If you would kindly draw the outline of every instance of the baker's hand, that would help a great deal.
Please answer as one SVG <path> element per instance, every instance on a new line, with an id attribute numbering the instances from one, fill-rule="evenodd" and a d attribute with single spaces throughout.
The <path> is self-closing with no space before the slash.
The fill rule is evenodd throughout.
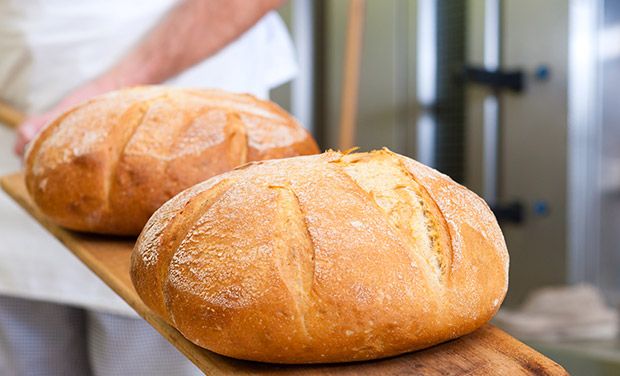
<path id="1" fill-rule="evenodd" d="M 18 126 L 17 131 L 17 138 L 14 147 L 14 152 L 19 156 L 23 156 L 24 152 L 26 146 L 48 122 L 54 119 L 57 112 L 51 111 L 40 115 L 32 116 Z"/>

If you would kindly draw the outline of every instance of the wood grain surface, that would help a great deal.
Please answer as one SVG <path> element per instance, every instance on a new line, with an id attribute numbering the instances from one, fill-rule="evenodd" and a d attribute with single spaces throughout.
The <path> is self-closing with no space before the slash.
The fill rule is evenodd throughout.
<path id="1" fill-rule="evenodd" d="M 339 146 L 340 150 L 347 150 L 351 148 L 355 145 L 355 139 L 357 132 L 357 124 L 356 120 L 359 91 L 359 80 L 361 65 L 361 60 L 363 41 L 365 14 L 365 0 L 349 0 L 349 6 L 347 18 L 347 23 L 344 58 L 342 67 L 343 71 L 343 76 L 341 92 L 341 102 Z"/>
<path id="2" fill-rule="evenodd" d="M 4 124 L 10 128 L 16 128 L 19 124 L 25 120 L 25 115 L 20 112 L 16 109 L 4 101 L 0 100 L 0 124 Z"/>
<path id="3" fill-rule="evenodd" d="M 225 375 L 229 374 L 248 375 L 252 374 L 267 375 L 463 375 L 567 375 L 566 371 L 559 365 L 495 327 L 488 324 L 471 334 L 425 350 L 382 360 L 342 364 L 288 366 L 242 361 L 221 356 L 192 344 L 177 331 L 154 315 L 141 301 L 131 283 L 129 275 L 130 254 L 135 239 L 108 237 L 80 234 L 63 229 L 49 222 L 36 207 L 28 195 L 21 172 L 0 178 L 0 183 L 5 191 L 59 240 L 120 296 L 163 336 L 208 375 Z"/>

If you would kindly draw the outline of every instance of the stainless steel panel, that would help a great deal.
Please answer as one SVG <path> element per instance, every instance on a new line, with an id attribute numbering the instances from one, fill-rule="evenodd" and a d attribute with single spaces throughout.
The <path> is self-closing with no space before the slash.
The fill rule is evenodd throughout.
<path id="1" fill-rule="evenodd" d="M 291 88 L 291 112 L 311 133 L 314 129 L 314 83 L 315 77 L 314 73 L 315 53 L 314 49 L 315 21 L 315 10 L 312 0 L 294 0 L 292 3 L 292 33 L 297 52 L 299 68 L 298 76 L 292 81 Z"/>
<path id="2" fill-rule="evenodd" d="M 498 202 L 498 177 L 500 129 L 500 104 L 498 92 L 488 92 L 483 101 L 483 175 L 483 197 L 489 205 L 496 205 Z M 502 8 L 500 0 L 484 0 L 484 68 L 491 71 L 500 69 L 501 53 L 501 39 L 500 24 Z"/>
<path id="3" fill-rule="evenodd" d="M 437 53 L 438 49 L 437 40 L 438 17 L 437 0 L 417 0 L 416 59 L 417 64 L 416 75 L 416 101 L 419 106 L 416 122 L 416 152 L 415 156 L 418 161 L 432 167 L 436 167 L 437 120 L 433 108 L 437 103 L 437 80 L 438 58 Z"/>
<path id="4" fill-rule="evenodd" d="M 489 91 L 485 88 L 473 85 L 468 85 L 465 90 L 465 104 L 466 108 L 465 121 L 465 185 L 480 195 L 484 193 L 483 174 L 483 126 L 484 122 L 483 101 Z M 466 59 L 469 64 L 480 66 L 484 65 L 485 0 L 467 0 L 466 37 Z"/>
<path id="5" fill-rule="evenodd" d="M 520 67 L 531 73 L 541 64 L 549 65 L 551 73 L 549 79 L 541 82 L 530 79 L 525 95 L 504 94 L 503 99 L 502 125 L 504 150 L 501 163 L 502 174 L 501 181 L 502 197 L 507 200 L 516 199 L 524 201 L 529 208 L 527 221 L 523 225 L 505 226 L 504 230 L 511 252 L 512 276 L 511 298 L 518 299 L 528 290 L 543 285 L 564 283 L 566 279 L 566 214 L 567 98 L 566 94 L 568 42 L 568 2 L 564 0 L 504 0 L 504 37 L 503 60 L 506 67 Z M 547 215 L 537 216 L 532 209 L 537 200 L 545 202 L 550 209 Z"/>
<path id="6" fill-rule="evenodd" d="M 600 48 L 599 52 L 601 75 L 600 83 L 601 105 L 601 171 L 600 192 L 601 196 L 600 243 L 598 284 L 605 292 L 609 300 L 617 306 L 620 306 L 620 98 L 620 2 L 613 0 L 604 0 L 604 11 L 599 38 Z"/>
<path id="7" fill-rule="evenodd" d="M 598 278 L 599 255 L 600 251 L 600 217 L 601 205 L 599 184 L 601 171 L 600 164 L 600 106 L 601 102 L 599 86 L 600 71 L 598 61 L 599 22 L 603 3 L 599 0 L 571 0 L 569 9 L 568 108 L 568 211 L 568 279 L 573 283 L 587 281 L 595 282 Z"/>
<path id="8" fill-rule="evenodd" d="M 530 289 L 543 285 L 564 283 L 566 279 L 566 131 L 566 67 L 567 63 L 568 3 L 563 0 L 503 0 L 501 24 L 501 65 L 503 69 L 520 68 L 528 72 L 528 78 L 542 64 L 550 67 L 551 75 L 547 81 L 528 80 L 526 91 L 519 94 L 502 92 L 500 96 L 499 159 L 499 183 L 497 196 L 499 202 L 522 201 L 526 207 L 526 221 L 521 224 L 503 224 L 503 229 L 511 257 L 510 287 L 507 304 L 516 304 Z M 480 193 L 484 192 L 482 167 L 485 162 L 482 154 L 484 133 L 481 126 L 484 122 L 483 103 L 488 91 L 481 88 L 469 88 L 467 104 L 467 151 L 467 185 Z M 482 0 L 470 0 L 468 7 L 469 16 L 468 27 L 468 56 L 471 62 L 484 62 L 483 30 L 479 26 L 484 17 L 485 8 Z M 548 206 L 549 212 L 533 210 L 537 204 Z"/>

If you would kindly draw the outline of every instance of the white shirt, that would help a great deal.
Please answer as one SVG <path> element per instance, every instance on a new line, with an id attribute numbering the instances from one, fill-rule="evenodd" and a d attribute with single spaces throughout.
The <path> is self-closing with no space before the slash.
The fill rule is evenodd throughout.
<path id="1" fill-rule="evenodd" d="M 74 88 L 104 72 L 138 42 L 174 4 L 176 0 L 0 0 L 0 98 L 12 103 L 26 113 L 37 113 L 49 109 Z M 132 310 L 54 238 L 30 218 L 2 192 L 0 200 L 0 294 L 58 302 L 111 312 L 133 314 Z M 170 85 L 192 87 L 214 87 L 236 92 L 247 92 L 266 98 L 270 89 L 292 78 L 296 72 L 293 48 L 283 23 L 276 13 L 271 12 L 242 36 L 215 55 L 169 81 Z M 0 129 L 0 175 L 14 172 L 20 168 L 18 159 L 12 154 L 13 135 L 7 129 Z"/>

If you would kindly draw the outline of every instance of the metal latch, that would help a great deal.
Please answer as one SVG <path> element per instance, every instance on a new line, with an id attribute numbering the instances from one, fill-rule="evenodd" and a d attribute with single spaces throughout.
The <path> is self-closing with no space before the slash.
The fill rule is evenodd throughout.
<path id="1" fill-rule="evenodd" d="M 516 201 L 508 204 L 502 205 L 492 205 L 491 208 L 499 223 L 510 223 L 519 224 L 524 221 L 525 214 L 524 205 L 520 202 Z"/>
<path id="2" fill-rule="evenodd" d="M 521 70 L 504 71 L 502 70 L 488 70 L 484 68 L 471 66 L 465 66 L 463 73 L 463 80 L 497 89 L 508 89 L 517 92 L 523 92 L 525 85 L 525 73 Z"/>

